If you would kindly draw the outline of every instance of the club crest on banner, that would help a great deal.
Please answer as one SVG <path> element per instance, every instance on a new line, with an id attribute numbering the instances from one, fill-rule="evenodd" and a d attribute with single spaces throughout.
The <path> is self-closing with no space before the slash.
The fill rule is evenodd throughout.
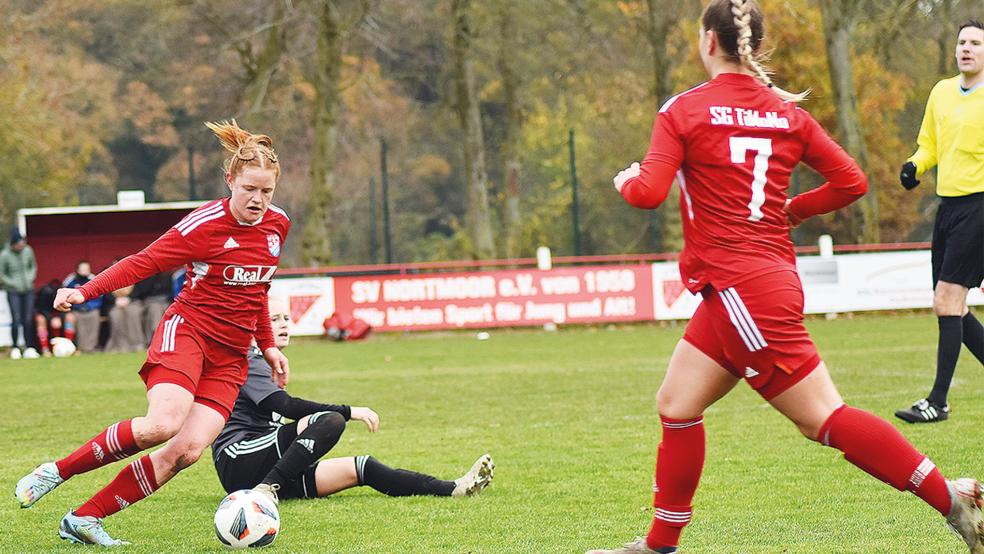
<path id="1" fill-rule="evenodd" d="M 277 258 L 280 254 L 281 248 L 280 236 L 273 234 L 269 234 L 271 235 L 267 235 L 268 248 L 271 255 Z"/>
<path id="2" fill-rule="evenodd" d="M 678 280 L 672 281 L 667 280 L 662 282 L 664 304 L 668 307 L 671 307 L 682 294 L 684 292 L 685 288 L 682 282 Z"/>

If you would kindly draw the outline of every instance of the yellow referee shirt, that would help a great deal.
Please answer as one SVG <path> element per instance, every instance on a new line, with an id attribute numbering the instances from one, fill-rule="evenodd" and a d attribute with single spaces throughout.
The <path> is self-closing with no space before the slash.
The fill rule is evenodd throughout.
<path id="1" fill-rule="evenodd" d="M 910 159 L 916 166 L 918 175 L 938 165 L 937 194 L 943 197 L 963 196 L 984 191 L 984 86 L 978 86 L 965 94 L 960 89 L 961 76 L 939 81 L 931 91 L 917 141 L 918 149 Z"/>

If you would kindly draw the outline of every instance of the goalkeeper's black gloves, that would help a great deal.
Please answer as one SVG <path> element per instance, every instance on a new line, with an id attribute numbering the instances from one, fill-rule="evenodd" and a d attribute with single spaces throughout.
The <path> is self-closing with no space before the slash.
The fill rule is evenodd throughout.
<path id="1" fill-rule="evenodd" d="M 913 162 L 909 161 L 902 166 L 900 173 L 900 181 L 902 186 L 907 190 L 911 190 L 920 184 L 920 182 L 916 177 L 917 168 Z"/>

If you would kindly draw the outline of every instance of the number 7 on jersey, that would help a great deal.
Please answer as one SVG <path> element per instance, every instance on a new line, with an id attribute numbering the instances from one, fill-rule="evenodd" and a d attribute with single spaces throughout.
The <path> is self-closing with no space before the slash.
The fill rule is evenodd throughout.
<path id="1" fill-rule="evenodd" d="M 773 152 L 772 147 L 772 139 L 745 137 L 730 137 L 731 162 L 735 164 L 745 164 L 748 150 L 756 152 L 753 170 L 753 180 L 751 186 L 751 199 L 748 205 L 750 212 L 748 219 L 752 221 L 759 221 L 765 216 L 761 209 L 765 201 L 765 187 L 767 180 L 768 161 Z"/>

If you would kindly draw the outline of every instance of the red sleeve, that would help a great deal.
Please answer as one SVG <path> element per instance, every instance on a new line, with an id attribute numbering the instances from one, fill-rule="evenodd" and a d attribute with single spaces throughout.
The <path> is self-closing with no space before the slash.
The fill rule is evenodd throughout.
<path id="1" fill-rule="evenodd" d="M 820 124 L 804 111 L 807 121 L 805 131 L 807 142 L 802 161 L 822 175 L 828 181 L 819 187 L 798 195 L 792 199 L 788 209 L 800 219 L 806 219 L 813 216 L 830 212 L 845 207 L 866 194 L 868 184 L 866 176 L 853 158 L 827 134 Z"/>
<path id="2" fill-rule="evenodd" d="M 675 176 L 683 160 L 684 154 L 684 146 L 670 111 L 661 111 L 654 124 L 650 148 L 641 164 L 639 176 L 631 178 L 624 184 L 621 193 L 626 202 L 635 207 L 646 209 L 656 208 L 666 199 Z"/>
<path id="3" fill-rule="evenodd" d="M 262 306 L 256 322 L 256 329 L 254 333 L 254 337 L 260 350 L 264 353 L 266 349 L 276 347 L 275 341 L 273 337 L 268 305 L 268 288 L 263 291 L 261 296 Z"/>
<path id="4" fill-rule="evenodd" d="M 79 289 L 86 299 L 91 299 L 133 284 L 158 273 L 170 270 L 193 261 L 197 257 L 187 239 L 175 228 L 171 228 L 162 236 L 138 253 L 127 257 L 103 271 Z M 200 252 L 197 258 L 202 258 Z"/>

